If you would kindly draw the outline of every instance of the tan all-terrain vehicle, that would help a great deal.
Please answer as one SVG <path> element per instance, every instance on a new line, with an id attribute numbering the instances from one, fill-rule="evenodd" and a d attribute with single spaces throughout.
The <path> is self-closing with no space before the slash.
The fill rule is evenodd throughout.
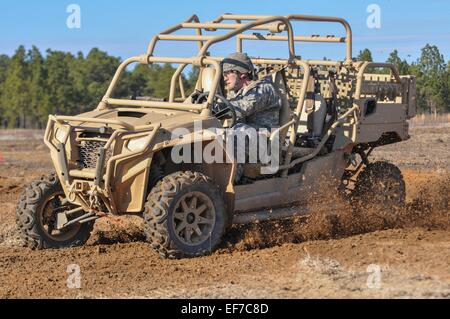
<path id="1" fill-rule="evenodd" d="M 331 192 L 351 191 L 365 201 L 379 201 L 390 207 L 401 206 L 405 199 L 405 184 L 398 168 L 386 162 L 370 163 L 368 157 L 374 148 L 408 139 L 408 120 L 416 114 L 415 79 L 411 76 L 400 76 L 393 64 L 356 61 L 352 58 L 352 33 L 349 24 L 341 18 L 298 15 L 280 16 L 262 16 L 225 14 L 211 22 L 200 23 L 196 16 L 157 35 L 152 39 L 146 54 L 127 59 L 119 67 L 104 97 L 95 110 L 76 116 L 50 116 L 45 133 L 45 143 L 49 148 L 56 172 L 33 182 L 20 197 L 17 210 L 17 222 L 22 236 L 29 247 L 36 249 L 65 247 L 84 244 L 92 231 L 95 220 L 103 217 L 137 214 L 145 219 L 145 234 L 152 247 L 163 256 L 172 258 L 203 255 L 214 250 L 231 224 L 282 218 L 311 213 L 307 204 L 313 195 L 316 201 Z M 285 58 L 252 58 L 259 78 L 270 77 L 283 102 L 279 126 L 267 136 L 270 142 L 280 141 L 278 168 L 269 168 L 260 163 L 246 164 L 242 183 L 235 184 L 237 162 L 225 146 L 216 149 L 224 161 L 213 162 L 177 163 L 172 156 L 174 147 L 181 145 L 202 151 L 219 138 L 212 128 L 232 127 L 235 121 L 232 105 L 223 98 L 221 58 L 208 53 L 213 45 L 231 39 L 237 40 L 236 52 L 243 52 L 243 40 L 266 41 L 283 41 L 286 45 Z M 113 96 L 119 80 L 128 65 L 133 63 L 149 64 L 168 63 L 178 66 L 172 77 L 169 96 L 165 100 L 148 97 L 121 98 Z M 296 51 L 301 42 L 344 43 L 347 57 L 342 61 L 303 60 Z M 161 41 L 192 41 L 200 47 L 195 57 L 159 57 L 154 54 L 156 44 Z M 335 23 L 344 26 L 345 36 L 307 36 L 294 33 L 294 25 L 304 21 Z M 200 69 L 195 93 L 184 92 L 182 73 L 192 67 Z M 228 104 L 230 117 L 214 117 L 213 106 L 219 102 Z M 184 128 L 184 134 L 173 133 L 179 128 Z M 186 30 L 196 31 L 190 36 Z"/>

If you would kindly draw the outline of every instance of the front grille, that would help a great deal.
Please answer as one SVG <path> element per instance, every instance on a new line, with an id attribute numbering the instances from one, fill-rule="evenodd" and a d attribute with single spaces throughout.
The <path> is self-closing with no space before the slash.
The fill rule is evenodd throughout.
<path id="1" fill-rule="evenodd" d="M 100 154 L 99 150 L 107 144 L 103 141 L 93 141 L 85 140 L 80 142 L 79 149 L 79 160 L 82 168 L 96 168 L 97 162 Z M 112 150 L 108 149 L 105 155 L 105 164 L 111 156 L 111 151 Z"/>

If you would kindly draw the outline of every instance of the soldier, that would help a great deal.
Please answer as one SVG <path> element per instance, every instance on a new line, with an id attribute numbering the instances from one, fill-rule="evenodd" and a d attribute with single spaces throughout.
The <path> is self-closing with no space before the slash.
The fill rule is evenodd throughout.
<path id="1" fill-rule="evenodd" d="M 254 79 L 254 66 L 250 59 L 246 54 L 240 53 L 233 53 L 223 60 L 223 77 L 228 93 L 227 98 L 234 107 L 236 112 L 236 124 L 234 127 L 237 139 L 234 144 L 235 156 L 239 162 L 235 182 L 238 183 L 243 175 L 243 162 L 248 162 L 249 156 L 249 143 L 259 145 L 259 141 L 252 141 L 251 136 L 257 137 L 262 135 L 255 135 L 259 129 L 266 129 L 270 132 L 271 129 L 279 126 L 279 113 L 282 106 L 281 100 L 269 79 L 264 79 L 258 81 Z M 245 146 L 245 159 L 241 158 L 236 146 Z M 247 141 L 247 135 L 250 140 Z"/>
<path id="2" fill-rule="evenodd" d="M 242 124 L 250 126 L 256 129 L 265 128 L 269 130 L 279 125 L 279 113 L 281 106 L 281 100 L 269 79 L 254 81 L 254 66 L 250 59 L 246 54 L 240 53 L 233 53 L 223 60 L 223 75 L 227 90 L 229 91 L 227 98 L 235 108 L 237 117 L 237 127 L 242 127 Z"/>

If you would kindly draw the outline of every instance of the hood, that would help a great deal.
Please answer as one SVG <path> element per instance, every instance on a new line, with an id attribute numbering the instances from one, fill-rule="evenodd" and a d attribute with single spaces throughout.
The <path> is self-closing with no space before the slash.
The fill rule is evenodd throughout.
<path id="1" fill-rule="evenodd" d="M 145 108 L 114 108 L 100 111 L 96 110 L 78 115 L 80 117 L 88 118 L 107 119 L 119 120 L 124 122 L 133 126 L 151 125 L 152 124 L 161 123 L 161 127 L 169 131 L 181 127 L 189 129 L 191 131 L 193 129 L 195 121 L 202 121 L 202 128 L 217 127 L 221 127 L 220 122 L 214 117 L 205 117 L 197 113 L 189 111 L 167 110 Z M 100 127 L 104 124 L 85 123 L 80 126 L 93 127 Z"/>

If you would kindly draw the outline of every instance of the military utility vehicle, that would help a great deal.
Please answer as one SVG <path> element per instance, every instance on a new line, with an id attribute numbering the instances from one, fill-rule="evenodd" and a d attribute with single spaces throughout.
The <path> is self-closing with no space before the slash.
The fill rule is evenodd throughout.
<path id="1" fill-rule="evenodd" d="M 352 31 L 346 20 L 340 18 L 301 15 L 266 16 L 225 14 L 212 21 L 203 23 L 195 16 L 156 35 L 151 41 L 145 54 L 129 58 L 122 62 L 103 98 L 94 110 L 75 116 L 51 115 L 45 133 L 45 141 L 56 171 L 31 183 L 18 200 L 17 223 L 22 237 L 32 249 L 59 248 L 85 244 L 97 219 L 132 214 L 141 215 L 145 222 L 145 234 L 151 246 L 165 258 L 191 257 L 207 254 L 217 248 L 224 234 L 232 224 L 286 218 L 315 212 L 307 207 L 310 200 L 316 201 L 332 192 L 347 192 L 365 201 L 378 201 L 390 207 L 401 206 L 405 199 L 405 185 L 399 168 L 385 162 L 371 162 L 369 156 L 374 148 L 408 139 L 408 120 L 416 114 L 415 80 L 414 76 L 400 76 L 394 64 L 357 61 L 352 56 Z M 219 129 L 232 128 L 236 121 L 235 113 L 222 88 L 222 57 L 210 53 L 214 46 L 230 39 L 236 43 L 236 52 L 246 52 L 243 44 L 276 41 L 286 46 L 276 57 L 265 57 L 265 51 L 256 57 L 250 54 L 256 69 L 255 76 L 261 79 L 270 77 L 283 102 L 279 125 L 267 134 L 268 143 L 279 142 L 279 151 L 270 154 L 278 157 L 278 164 L 249 163 L 244 165 L 244 175 L 239 183 L 234 182 L 238 163 L 227 147 L 217 142 L 214 155 L 224 161 L 210 161 L 178 162 L 173 156 L 175 147 L 201 152 L 219 140 Z M 170 94 L 164 99 L 147 96 L 117 97 L 114 93 L 127 66 L 134 63 L 150 65 L 168 62 L 176 67 L 170 85 Z M 307 41 L 345 45 L 345 57 L 340 61 L 302 59 L 302 47 Z M 161 41 L 185 41 L 199 47 L 196 56 L 184 56 L 178 45 L 179 57 L 156 56 L 155 48 Z M 330 23 L 342 26 L 342 35 L 304 35 L 296 25 L 304 23 Z M 185 92 L 183 72 L 196 67 L 199 74 L 194 92 Z M 226 117 L 213 111 L 217 102 L 229 105 Z"/>

